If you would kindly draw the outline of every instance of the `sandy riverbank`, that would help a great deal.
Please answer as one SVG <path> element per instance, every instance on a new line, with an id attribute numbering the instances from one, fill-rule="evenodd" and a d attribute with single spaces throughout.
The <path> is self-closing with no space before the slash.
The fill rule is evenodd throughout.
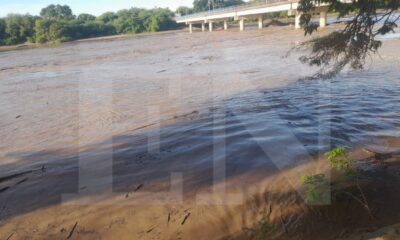
<path id="1" fill-rule="evenodd" d="M 114 40 L 124 38 L 140 37 L 151 36 L 158 36 L 166 34 L 172 34 L 186 31 L 184 30 L 173 30 L 169 31 L 155 32 L 150 33 L 128 34 L 111 35 L 111 36 L 96 37 L 83 39 L 76 40 L 68 42 L 56 44 L 45 44 L 25 43 L 16 45 L 6 46 L 0 46 L 0 52 L 12 51 L 17 50 L 31 49 L 36 48 L 55 47 L 59 46 L 61 44 L 65 44 L 77 42 L 99 41 L 110 40 Z"/>

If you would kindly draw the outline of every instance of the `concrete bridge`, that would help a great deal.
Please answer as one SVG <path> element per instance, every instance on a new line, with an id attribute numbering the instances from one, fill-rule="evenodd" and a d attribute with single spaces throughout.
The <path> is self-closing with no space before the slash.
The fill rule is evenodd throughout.
<path id="1" fill-rule="evenodd" d="M 295 28 L 300 29 L 300 22 L 301 12 L 297 11 L 298 4 L 299 0 L 264 0 L 261 2 L 241 5 L 225 8 L 216 9 L 211 11 L 203 12 L 177 17 L 175 19 L 177 23 L 183 23 L 188 24 L 190 33 L 193 33 L 193 24 L 201 24 L 203 33 L 205 30 L 206 25 L 208 22 L 208 28 L 211 33 L 213 30 L 213 23 L 218 22 L 224 22 L 224 30 L 228 30 L 228 21 L 232 20 L 239 21 L 239 25 L 240 31 L 244 31 L 245 27 L 245 21 L 257 19 L 259 29 L 263 29 L 263 18 L 266 13 L 270 13 L 284 11 L 288 11 L 288 16 L 295 16 Z M 328 6 L 321 5 L 316 7 L 314 14 L 318 14 L 319 16 L 320 27 L 326 27 Z"/>

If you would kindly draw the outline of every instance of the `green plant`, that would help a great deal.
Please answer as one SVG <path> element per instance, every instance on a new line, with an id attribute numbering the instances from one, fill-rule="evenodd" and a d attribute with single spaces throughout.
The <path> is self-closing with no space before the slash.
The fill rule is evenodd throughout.
<path id="1" fill-rule="evenodd" d="M 326 153 L 325 152 L 325 157 L 329 160 L 331 167 L 339 171 L 345 178 L 340 179 L 345 183 L 354 183 L 360 194 L 360 198 L 351 192 L 337 186 L 331 189 L 329 183 L 326 179 L 324 174 L 310 175 L 305 175 L 301 176 L 301 181 L 305 189 L 305 198 L 308 204 L 329 204 L 331 200 L 339 195 L 345 194 L 360 203 L 367 211 L 371 218 L 374 218 L 365 195 L 359 183 L 359 179 L 363 176 L 363 172 L 357 168 L 352 159 L 351 160 L 345 147 L 337 147 Z"/>
<path id="2" fill-rule="evenodd" d="M 315 175 L 305 175 L 301 176 L 301 180 L 302 184 L 305 186 L 305 198 L 307 203 L 312 204 L 329 204 L 331 199 L 330 198 L 330 187 L 328 182 L 326 179 L 324 174 L 319 174 Z"/>
<path id="3" fill-rule="evenodd" d="M 325 152 L 325 157 L 329 160 L 331 167 L 334 168 L 339 171 L 347 171 L 353 167 L 353 162 L 349 157 L 349 155 L 345 147 L 336 147 L 330 151 L 326 153 Z"/>
<path id="4" fill-rule="evenodd" d="M 337 147 L 326 153 L 325 152 L 325 156 L 329 160 L 331 167 L 343 173 L 345 177 L 345 182 L 350 182 L 354 183 L 357 187 L 358 191 L 360 192 L 361 198 L 356 196 L 350 192 L 346 191 L 342 189 L 338 189 L 335 191 L 335 195 L 343 193 L 349 196 L 361 204 L 367 211 L 371 218 L 373 218 L 373 216 L 366 198 L 359 183 L 359 179 L 363 176 L 363 172 L 359 169 L 357 167 L 354 162 L 349 156 L 347 149 L 343 147 Z"/>
<path id="5" fill-rule="evenodd" d="M 346 148 L 342 147 L 336 147 L 330 151 L 326 153 L 325 154 L 326 159 L 327 158 L 330 163 L 331 167 L 343 173 L 346 178 L 348 178 L 347 180 L 355 179 L 359 179 L 362 175 L 362 170 L 358 169 L 354 161 L 350 157 L 348 152 Z"/>

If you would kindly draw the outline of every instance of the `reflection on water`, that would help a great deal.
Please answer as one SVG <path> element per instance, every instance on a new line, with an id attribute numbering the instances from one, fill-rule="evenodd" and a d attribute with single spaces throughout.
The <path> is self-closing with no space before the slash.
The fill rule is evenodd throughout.
<path id="1" fill-rule="evenodd" d="M 168 179 L 170 173 L 180 171 L 186 174 L 185 186 L 189 189 L 200 184 L 211 184 L 213 161 L 226 161 L 227 178 L 252 173 L 252 179 L 261 179 L 271 175 L 278 169 L 299 164 L 299 160 L 306 155 L 315 156 L 326 151 L 335 146 L 355 147 L 361 145 L 370 147 L 373 139 L 391 136 L 400 136 L 400 90 L 399 77 L 394 69 L 386 69 L 377 71 L 356 72 L 342 75 L 333 80 L 313 81 L 301 81 L 282 88 L 253 91 L 237 95 L 226 100 L 216 109 L 212 109 L 207 113 L 193 116 L 182 122 L 164 127 L 161 133 L 161 151 L 156 154 L 148 153 L 146 136 L 136 136 L 129 140 L 116 138 L 115 158 L 116 164 L 114 169 L 117 176 L 129 176 L 133 179 L 144 181 L 154 177 Z M 137 142 L 137 138 L 141 139 L 141 143 Z M 132 144 L 118 144 L 128 142 Z"/>
<path id="2" fill-rule="evenodd" d="M 311 153 L 326 150 L 332 145 L 352 146 L 357 143 L 364 142 L 371 138 L 389 136 L 400 136 L 400 90 L 399 77 L 393 69 L 386 72 L 382 71 L 374 71 L 360 72 L 342 75 L 333 80 L 299 82 L 282 89 L 265 91 L 262 97 L 258 94 L 249 93 L 245 96 L 234 99 L 227 103 L 231 109 L 240 109 L 234 113 L 240 116 L 241 122 L 252 121 L 257 121 L 261 124 L 268 119 L 274 119 L 278 122 L 283 123 L 289 128 Z M 265 128 L 274 128 L 273 121 L 267 121 L 273 125 L 264 125 Z"/>

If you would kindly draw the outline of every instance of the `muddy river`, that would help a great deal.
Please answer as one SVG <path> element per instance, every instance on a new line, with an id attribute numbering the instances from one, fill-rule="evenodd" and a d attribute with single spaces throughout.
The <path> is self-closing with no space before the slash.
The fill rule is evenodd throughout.
<path id="1" fill-rule="evenodd" d="M 79 221 L 77 234 L 83 239 L 94 239 L 101 236 L 141 239 L 171 238 L 193 236 L 201 239 L 233 232 L 247 224 L 243 216 L 228 224 L 227 208 L 198 208 L 192 215 L 182 208 L 166 208 L 180 200 L 172 199 L 151 209 L 120 213 L 124 205 L 115 204 L 104 212 L 94 213 L 97 208 L 84 206 L 62 207 L 61 203 L 69 202 L 64 194 L 88 193 L 89 198 L 95 193 L 113 192 L 107 199 L 119 198 L 115 194 L 127 198 L 137 192 L 158 193 L 168 191 L 176 185 L 180 188 L 182 205 L 191 205 L 200 192 L 209 192 L 222 184 L 223 191 L 242 193 L 238 205 L 242 204 L 249 192 L 248 188 L 289 169 L 306 164 L 334 146 L 359 147 L 384 150 L 388 148 L 383 139 L 400 137 L 400 42 L 397 37 L 385 39 L 379 55 L 373 58 L 364 71 L 343 73 L 331 80 L 298 80 L 312 74 L 315 70 L 298 62 L 299 52 L 285 57 L 286 52 L 305 39 L 302 33 L 287 27 L 275 27 L 262 30 L 236 31 L 188 34 L 183 32 L 145 36 L 133 36 L 68 43 L 53 47 L 4 52 L 0 53 L 0 177 L 17 175 L 15 180 L 1 181 L 0 204 L 0 232 L 2 236 L 15 231 L 22 239 L 34 231 L 35 237 L 56 239 L 69 235 L 66 230 Z M 196 229 L 196 225 L 218 217 L 224 224 L 206 234 Z M 178 226 L 172 230 L 163 225 L 165 218 Z M 173 221 L 175 215 L 180 215 L 180 220 Z M 117 225 L 117 230 L 111 230 L 111 225 Z M 183 225 L 188 229 L 179 230 Z M 38 224 L 34 219 L 42 219 Z"/>

